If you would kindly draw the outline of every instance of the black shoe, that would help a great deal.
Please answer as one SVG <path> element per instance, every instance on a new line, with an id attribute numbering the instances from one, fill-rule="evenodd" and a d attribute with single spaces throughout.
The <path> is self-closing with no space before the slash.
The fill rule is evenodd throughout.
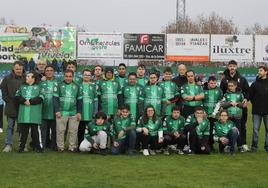
<path id="1" fill-rule="evenodd" d="M 18 151 L 18 153 L 24 153 L 24 148 L 19 148 Z"/>
<path id="2" fill-rule="evenodd" d="M 100 149 L 99 151 L 100 155 L 105 156 L 106 154 L 106 150 L 104 149 Z"/>

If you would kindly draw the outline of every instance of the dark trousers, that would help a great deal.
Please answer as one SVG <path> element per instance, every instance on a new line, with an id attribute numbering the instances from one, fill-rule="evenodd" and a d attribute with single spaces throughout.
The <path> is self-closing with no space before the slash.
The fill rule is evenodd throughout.
<path id="1" fill-rule="evenodd" d="M 189 106 L 185 105 L 182 106 L 182 112 L 181 110 L 182 116 L 186 119 L 187 119 L 189 115 L 193 114 L 195 111 L 195 109 L 196 107 Z"/>
<path id="2" fill-rule="evenodd" d="M 85 130 L 87 125 L 90 121 L 80 121 L 78 128 L 78 133 L 77 131 L 78 137 L 78 147 L 79 147 L 81 143 L 84 139 Z"/>
<path id="3" fill-rule="evenodd" d="M 0 105 L 0 128 L 3 128 L 3 111 L 4 105 Z"/>
<path id="4" fill-rule="evenodd" d="M 241 140 L 241 144 L 244 145 L 246 144 L 246 134 L 247 136 L 246 131 L 246 125 L 248 114 L 248 109 L 246 108 L 242 108 L 243 112 L 242 110 L 241 126 L 241 130 L 240 134 Z"/>
<path id="5" fill-rule="evenodd" d="M 228 144 L 226 145 L 230 146 L 230 151 L 232 152 L 234 151 L 234 147 L 237 141 L 239 134 L 239 132 L 237 128 L 232 128 L 225 137 L 229 140 Z M 221 142 L 219 140 L 219 150 L 222 154 L 223 153 L 225 145 Z"/>
<path id="6" fill-rule="evenodd" d="M 150 149 L 154 150 L 159 149 L 158 140 L 158 136 L 144 135 L 143 133 L 141 136 L 142 145 L 142 149 L 149 149 L 149 143 L 150 145 Z"/>
<path id="7" fill-rule="evenodd" d="M 208 145 L 209 137 L 210 136 L 204 136 L 201 138 L 197 135 L 196 130 L 197 123 L 193 123 L 195 124 L 190 124 L 186 126 L 185 126 L 184 130 L 184 134 L 187 135 L 188 143 L 189 141 L 190 148 L 194 153 L 201 154 L 208 154 L 210 153 L 210 149 Z M 204 149 L 201 149 L 201 147 L 204 147 Z"/>
<path id="8" fill-rule="evenodd" d="M 181 136 L 176 138 L 173 134 L 174 133 L 167 133 L 169 134 L 164 134 L 163 148 L 165 148 L 166 149 L 168 145 L 170 145 L 177 144 L 177 148 L 182 150 L 183 148 L 186 144 L 186 136 L 182 134 L 180 135 Z"/>
<path id="9" fill-rule="evenodd" d="M 48 146 L 49 147 L 52 149 L 57 149 L 56 138 L 56 120 L 42 120 L 41 129 L 41 135 L 42 145 L 45 150 Z"/>
<path id="10" fill-rule="evenodd" d="M 32 146 L 35 151 L 36 150 L 40 150 L 41 148 L 40 142 L 39 139 L 38 125 L 37 124 L 23 123 L 24 124 L 20 124 L 20 134 L 21 132 L 20 139 L 20 143 L 19 148 L 20 150 L 24 150 L 26 142 L 27 142 L 27 138 L 29 133 L 29 129 L 31 128 Z"/>
<path id="11" fill-rule="evenodd" d="M 241 133 L 241 119 L 239 118 L 229 118 L 230 120 L 234 122 L 235 125 L 239 132 L 239 135 L 237 139 L 237 145 L 238 147 L 242 146 Z"/>
<path id="12" fill-rule="evenodd" d="M 210 123 L 210 129 L 209 144 L 211 150 L 213 147 L 214 141 L 213 136 L 214 124 L 217 120 L 217 119 L 210 117 L 208 119 Z"/>
<path id="13" fill-rule="evenodd" d="M 111 151 L 112 154 L 116 154 L 123 153 L 127 150 L 129 151 L 133 151 L 135 150 L 136 138 L 136 133 L 135 129 L 131 129 L 126 132 L 126 138 L 122 139 L 117 141 L 119 145 L 120 146 L 114 147 L 116 146 L 112 146 Z"/>

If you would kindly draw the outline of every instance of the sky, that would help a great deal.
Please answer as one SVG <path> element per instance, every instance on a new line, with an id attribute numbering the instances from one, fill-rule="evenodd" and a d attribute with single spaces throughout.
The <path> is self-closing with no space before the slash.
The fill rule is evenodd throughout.
<path id="1" fill-rule="evenodd" d="M 38 25 L 45 23 L 54 26 L 62 26 L 68 21 L 73 25 L 85 26 L 89 32 L 141 32 L 156 33 L 161 31 L 165 25 L 175 20 L 176 14 L 176 0 L 77 0 L 73 1 L 69 0 L 45 0 L 41 1 L 31 0 L 0 0 L 0 17 L 5 17 L 8 21 L 12 19 L 18 25 L 27 25 L 31 26 Z M 264 26 L 268 25 L 267 15 L 265 13 L 268 6 L 268 0 L 212 0 L 186 0 L 186 14 L 193 19 L 202 14 L 207 15 L 214 11 L 224 18 L 232 19 L 236 25 L 237 24 L 241 31 L 257 22 Z"/>

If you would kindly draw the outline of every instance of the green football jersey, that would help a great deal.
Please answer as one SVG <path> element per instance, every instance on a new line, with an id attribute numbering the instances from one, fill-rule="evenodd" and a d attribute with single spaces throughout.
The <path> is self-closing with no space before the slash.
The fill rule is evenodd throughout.
<path id="1" fill-rule="evenodd" d="M 233 102 L 242 103 L 243 99 L 244 99 L 243 95 L 241 91 L 233 92 L 228 91 L 224 94 L 223 101 L 226 103 Z M 230 106 L 228 107 L 227 108 L 228 114 L 230 117 L 234 117 L 241 118 L 242 116 L 242 110 L 241 106 Z"/>
<path id="2" fill-rule="evenodd" d="M 95 83 L 90 82 L 88 83 L 83 82 L 80 86 L 80 92 L 82 96 L 83 105 L 82 106 L 82 116 L 81 120 L 84 121 L 91 121 L 93 117 L 94 113 L 94 106 L 96 101 L 98 100 L 97 95 L 97 88 L 95 84 Z"/>
<path id="3" fill-rule="evenodd" d="M 103 125 L 98 125 L 94 122 L 89 122 L 91 123 L 88 123 L 85 133 L 84 137 L 89 141 L 91 140 L 91 137 L 97 135 L 97 134 L 99 131 L 103 131 L 107 133 L 107 135 L 109 135 L 110 125 L 106 122 L 105 121 Z"/>
<path id="4" fill-rule="evenodd" d="M 231 120 L 227 120 L 227 122 L 225 123 L 220 122 L 222 121 L 218 121 L 214 123 L 214 135 L 218 137 L 222 137 L 227 135 L 232 128 L 236 126 L 234 124 Z"/>
<path id="5" fill-rule="evenodd" d="M 210 124 L 209 120 L 205 117 L 204 117 L 202 122 L 198 124 L 198 126 L 196 128 L 196 132 L 199 137 L 208 136 L 210 135 Z M 187 117 L 185 125 L 191 124 L 193 123 L 197 123 L 197 120 L 194 114 L 191 114 L 191 115 Z"/>
<path id="6" fill-rule="evenodd" d="M 130 109 L 130 114 L 136 119 L 138 118 L 139 114 L 138 115 L 139 107 L 139 103 L 141 103 L 142 104 L 144 99 L 143 92 L 143 88 L 139 85 L 131 85 L 127 84 L 123 89 L 122 92 L 125 104 L 129 105 Z"/>
<path id="7" fill-rule="evenodd" d="M 45 80 L 40 82 L 41 92 L 44 97 L 43 103 L 42 106 L 42 119 L 51 120 L 55 119 L 55 115 L 53 105 L 53 99 L 54 87 L 57 87 L 58 83 L 58 81 L 54 79 L 52 80 Z"/>
<path id="8" fill-rule="evenodd" d="M 164 94 L 164 99 L 162 100 L 167 101 L 169 99 L 171 99 L 175 97 L 175 96 L 179 94 L 178 88 L 176 84 L 174 82 L 170 81 L 164 81 L 160 83 L 159 86 L 163 88 Z M 175 103 L 170 103 L 172 104 L 164 104 L 164 109 L 166 117 L 167 115 L 171 115 L 172 108 L 175 106 Z"/>
<path id="9" fill-rule="evenodd" d="M 59 97 L 60 105 L 60 112 L 62 116 L 75 116 L 77 113 L 77 100 L 82 99 L 82 95 L 79 86 L 73 82 L 69 83 L 69 84 L 63 81 L 63 82 L 58 83 L 58 85 L 54 87 L 54 91 L 53 95 L 56 97 Z"/>
<path id="10" fill-rule="evenodd" d="M 42 104 L 31 105 L 27 105 L 21 104 L 19 106 L 18 119 L 18 123 L 24 123 L 41 124 L 42 116 Z M 33 85 L 23 84 L 16 93 L 15 97 L 16 96 L 19 96 L 24 97 L 27 101 L 36 97 L 40 97 L 43 99 L 44 99 L 43 95 L 42 95 L 40 86 L 36 84 Z"/>
<path id="11" fill-rule="evenodd" d="M 148 81 L 149 80 L 145 77 L 140 78 L 142 77 L 140 77 L 137 77 L 137 84 L 143 87 L 145 87 L 147 85 Z"/>
<path id="12" fill-rule="evenodd" d="M 181 88 L 181 95 L 182 97 L 189 96 L 195 96 L 197 95 L 204 94 L 202 87 L 197 85 L 198 84 L 184 84 Z M 182 104 L 184 105 L 193 107 L 200 106 L 202 105 L 202 101 L 201 100 L 199 101 L 187 101 L 183 100 Z"/>
<path id="13" fill-rule="evenodd" d="M 174 119 L 170 116 L 166 117 L 163 124 L 163 129 L 164 133 L 173 133 L 178 131 L 179 132 L 183 131 L 185 123 L 185 119 L 184 117 L 180 115 L 178 119 Z"/>
<path id="14" fill-rule="evenodd" d="M 118 138 L 118 133 L 119 135 L 120 131 L 125 130 L 131 127 L 135 128 L 136 124 L 135 120 L 133 116 L 129 115 L 130 116 L 126 118 L 116 117 L 114 120 L 114 121 L 113 125 L 111 129 L 111 134 L 113 138 L 117 141 L 117 140 L 121 140 L 125 138 L 126 136 L 126 130 L 124 133 L 122 137 Z"/>
<path id="15" fill-rule="evenodd" d="M 116 80 L 119 84 L 120 88 L 120 90 L 122 90 L 124 86 L 128 84 L 128 78 L 126 77 L 122 77 L 118 76 L 117 78 L 116 76 Z"/>
<path id="16" fill-rule="evenodd" d="M 215 108 L 217 103 L 220 102 L 223 96 L 223 94 L 220 88 L 217 87 L 213 89 L 204 90 L 204 94 L 205 98 L 203 100 L 203 105 L 204 109 L 209 117 L 210 116 L 211 116 L 214 111 Z"/>
<path id="17" fill-rule="evenodd" d="M 161 118 L 157 118 L 155 122 L 153 122 L 152 118 L 149 118 L 149 119 L 146 125 L 144 121 L 143 122 L 143 117 L 139 117 L 141 118 L 139 119 L 137 124 L 137 128 L 147 128 L 149 131 L 149 135 L 153 136 L 157 136 L 158 135 L 158 131 L 163 131 L 162 122 L 160 119 Z"/>
<path id="18" fill-rule="evenodd" d="M 113 80 L 103 80 L 99 82 L 98 89 L 98 95 L 100 95 L 101 99 L 101 110 L 108 115 L 114 115 L 116 112 L 118 108 L 118 95 L 121 94 L 120 86 L 119 86 L 118 82 L 117 82 Z"/>
<path id="19" fill-rule="evenodd" d="M 157 117 L 161 115 L 162 101 L 164 101 L 164 93 L 163 88 L 157 85 L 146 85 L 144 89 L 144 107 L 145 109 L 148 105 L 152 105 L 155 109 Z"/>

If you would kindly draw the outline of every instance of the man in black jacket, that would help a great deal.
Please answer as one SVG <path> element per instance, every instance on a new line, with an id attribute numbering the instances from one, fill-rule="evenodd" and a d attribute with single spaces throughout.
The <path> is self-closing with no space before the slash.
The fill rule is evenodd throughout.
<path id="1" fill-rule="evenodd" d="M 177 70 L 178 70 L 179 75 L 173 78 L 172 81 L 177 85 L 179 93 L 181 90 L 182 85 L 186 84 L 188 81 L 186 76 L 187 68 L 184 64 L 181 64 L 179 65 Z M 176 99 L 171 101 L 176 102 L 177 105 L 181 108 L 182 105 L 181 104 L 180 98 L 178 97 L 175 98 L 177 99 L 173 98 Z"/>
<path id="2" fill-rule="evenodd" d="M 0 87 L 2 91 L 3 99 L 4 100 L 6 104 L 5 109 L 5 114 L 7 117 L 8 126 L 7 129 L 7 135 L 5 144 L 6 144 L 5 148 L 4 148 L 3 152 L 9 152 L 12 150 L 13 138 L 13 132 L 15 124 L 15 122 L 17 118 L 18 110 L 18 106 L 15 102 L 14 100 L 16 92 L 24 82 L 25 78 L 23 68 L 23 62 L 19 61 L 16 61 L 13 65 L 13 69 L 11 73 L 5 77 L 4 78 L 2 82 Z"/>
<path id="3" fill-rule="evenodd" d="M 251 150 L 252 152 L 256 152 L 258 148 L 258 141 L 259 131 L 262 119 L 263 119 L 265 127 L 266 134 L 265 139 L 265 143 L 264 147 L 267 153 L 268 151 L 268 97 L 267 99 L 268 93 L 268 77 L 267 79 L 268 68 L 264 66 L 260 66 L 258 69 L 258 77 L 257 77 L 255 82 L 251 85 L 249 92 L 249 98 L 252 104 L 253 127 L 253 133 Z"/>
<path id="4" fill-rule="evenodd" d="M 246 79 L 246 78 L 239 74 L 239 73 L 237 70 L 237 62 L 233 60 L 231 60 L 228 64 L 228 66 L 226 70 L 224 72 L 224 77 L 221 82 L 220 85 L 221 90 L 222 88 L 223 94 L 226 93 L 229 81 L 233 80 L 237 82 L 237 86 L 242 90 L 243 95 L 245 99 L 243 101 L 243 112 L 241 122 L 241 131 L 240 136 L 241 134 L 241 140 L 243 145 L 243 149 L 246 151 L 248 151 L 249 150 L 247 145 L 246 144 L 246 130 L 247 112 L 247 104 L 249 97 L 249 85 L 247 80 Z"/>

